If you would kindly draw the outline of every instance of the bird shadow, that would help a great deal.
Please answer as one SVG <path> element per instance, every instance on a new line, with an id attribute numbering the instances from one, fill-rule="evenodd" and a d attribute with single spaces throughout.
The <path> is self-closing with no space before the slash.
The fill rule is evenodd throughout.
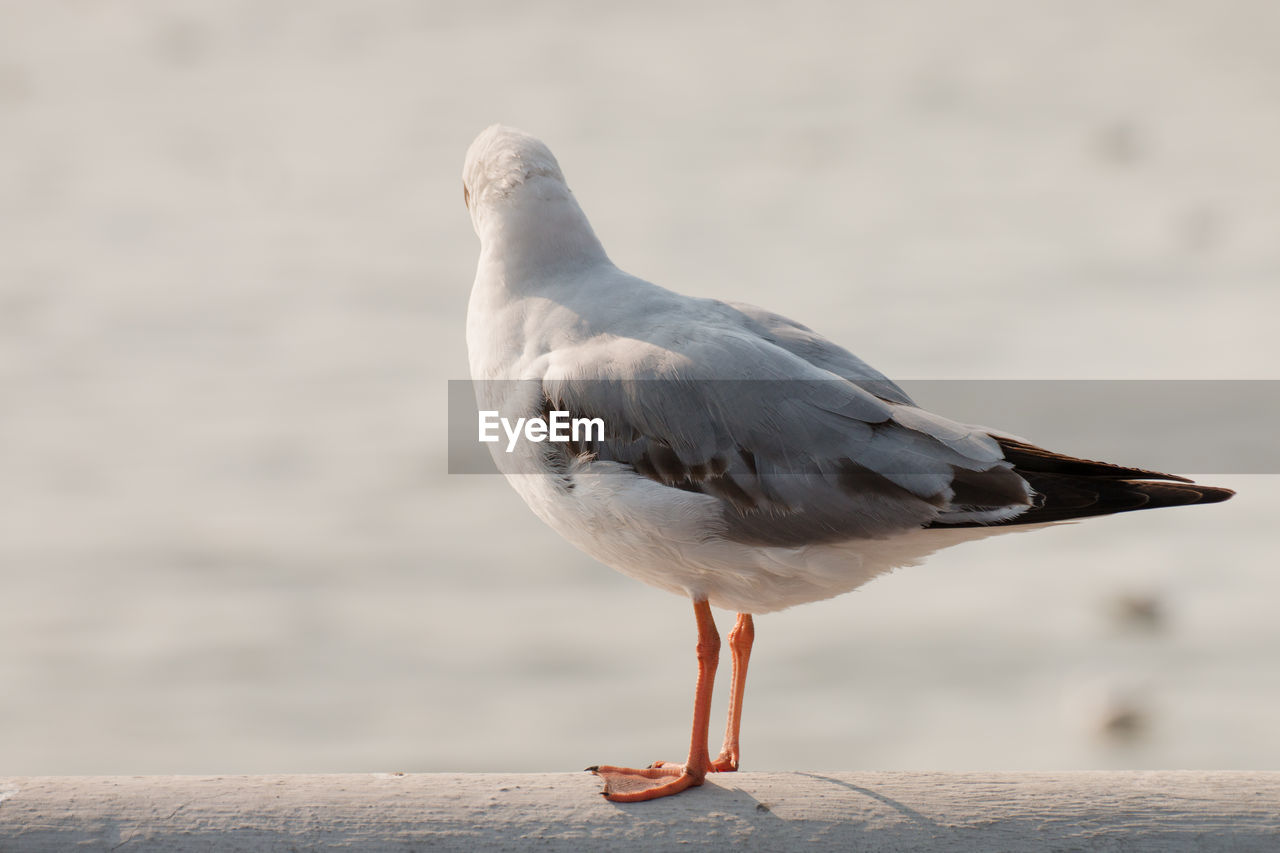
<path id="1" fill-rule="evenodd" d="M 810 772 L 797 772 L 796 775 L 804 776 L 844 788 L 881 803 L 893 809 L 912 821 L 918 824 L 934 829 L 942 829 L 942 825 L 918 811 L 909 807 L 898 801 L 870 789 L 828 776 Z"/>
<path id="2" fill-rule="evenodd" d="M 637 820 L 661 820 L 665 817 L 692 817 L 742 821 L 760 830 L 779 829 L 788 823 L 787 819 L 774 813 L 772 803 L 761 800 L 732 783 L 731 779 L 714 778 L 702 786 L 678 796 L 639 803 L 616 803 L 605 801 L 619 816 Z M 796 772 L 792 775 L 805 777 L 844 789 L 877 802 L 894 810 L 919 827 L 931 830 L 942 830 L 943 826 L 923 813 L 872 789 L 814 772 Z"/>

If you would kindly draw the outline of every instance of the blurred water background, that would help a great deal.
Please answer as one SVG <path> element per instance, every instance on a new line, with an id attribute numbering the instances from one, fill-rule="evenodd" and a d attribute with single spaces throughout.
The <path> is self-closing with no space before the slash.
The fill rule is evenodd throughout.
<path id="1" fill-rule="evenodd" d="M 0 773 L 35 774 L 404 770 L 556 770 L 683 757 L 691 701 L 693 626 L 688 603 L 613 574 L 545 530 L 500 478 L 446 474 L 446 380 L 467 377 L 462 323 L 477 250 L 458 186 L 462 155 L 474 134 L 498 120 L 548 141 L 614 260 L 630 271 L 687 293 L 757 302 L 813 326 L 897 379 L 1277 379 L 1280 245 L 1280 6 L 1267 2 L 829 2 L 680 4 L 154 1 L 0 3 Z M 1134 514 L 959 547 L 842 598 L 759 619 L 743 729 L 746 768 L 1273 768 L 1280 764 L 1280 620 L 1275 523 L 1280 477 L 1234 473 L 1202 478 L 1241 493 L 1223 506 Z"/>

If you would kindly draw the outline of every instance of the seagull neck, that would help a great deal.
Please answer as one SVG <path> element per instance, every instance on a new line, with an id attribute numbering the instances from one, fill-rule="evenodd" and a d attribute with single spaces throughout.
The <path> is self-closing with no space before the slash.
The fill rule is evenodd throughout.
<path id="1" fill-rule="evenodd" d="M 514 197 L 481 224 L 482 262 L 500 265 L 505 270 L 507 282 L 533 280 L 607 262 L 608 258 L 585 215 L 562 184 L 560 193 L 539 192 L 535 198 Z"/>

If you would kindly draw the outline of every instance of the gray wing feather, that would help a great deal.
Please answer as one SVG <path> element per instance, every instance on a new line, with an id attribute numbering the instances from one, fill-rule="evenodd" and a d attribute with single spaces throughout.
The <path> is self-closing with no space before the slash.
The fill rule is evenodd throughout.
<path id="1" fill-rule="evenodd" d="M 914 405 L 912 400 L 896 383 L 855 355 L 814 332 L 809 328 L 786 317 L 746 303 L 724 302 L 725 306 L 740 314 L 745 325 L 762 338 L 818 367 L 825 369 L 869 391 L 881 399 L 893 402 Z"/>
<path id="2" fill-rule="evenodd" d="M 580 460 L 621 463 L 666 486 L 704 494 L 719 499 L 724 536 L 753 544 L 791 546 L 891 535 L 935 521 L 997 510 L 1015 514 L 1031 502 L 1024 483 L 1003 460 L 999 445 L 986 433 L 915 408 L 895 385 L 849 354 L 811 334 L 811 340 L 792 333 L 790 348 L 764 335 L 720 334 L 711 328 L 695 345 L 683 344 L 680 358 L 661 361 L 634 357 L 635 342 L 624 338 L 594 346 L 591 359 L 574 358 L 570 371 L 549 370 L 543 381 L 545 405 L 605 421 L 605 439 L 573 448 Z M 813 380 L 746 381 L 713 377 L 744 375 L 739 365 L 750 365 L 749 375 L 797 376 L 795 363 L 807 349 L 816 361 L 805 363 Z M 956 473 L 966 474 L 966 506 L 954 505 Z M 995 478 L 990 505 L 982 502 L 980 480 L 973 473 Z M 1010 503 L 1011 482 L 1026 500 Z"/>

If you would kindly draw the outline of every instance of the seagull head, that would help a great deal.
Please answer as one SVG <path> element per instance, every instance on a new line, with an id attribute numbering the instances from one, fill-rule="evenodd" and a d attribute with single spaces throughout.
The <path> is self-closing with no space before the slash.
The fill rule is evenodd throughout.
<path id="1" fill-rule="evenodd" d="M 463 194 L 477 235 L 481 238 L 482 250 L 501 253 L 507 261 L 519 260 L 542 266 L 604 259 L 603 249 L 569 188 L 555 156 L 542 141 L 522 131 L 495 124 L 481 132 L 468 149 L 463 169 Z"/>
<path id="2" fill-rule="evenodd" d="M 567 192 L 564 176 L 556 159 L 547 146 L 535 137 L 516 129 L 496 124 L 481 132 L 468 149 L 463 170 L 464 200 L 474 220 L 484 212 L 521 192 L 524 188 L 550 183 L 561 193 Z"/>

